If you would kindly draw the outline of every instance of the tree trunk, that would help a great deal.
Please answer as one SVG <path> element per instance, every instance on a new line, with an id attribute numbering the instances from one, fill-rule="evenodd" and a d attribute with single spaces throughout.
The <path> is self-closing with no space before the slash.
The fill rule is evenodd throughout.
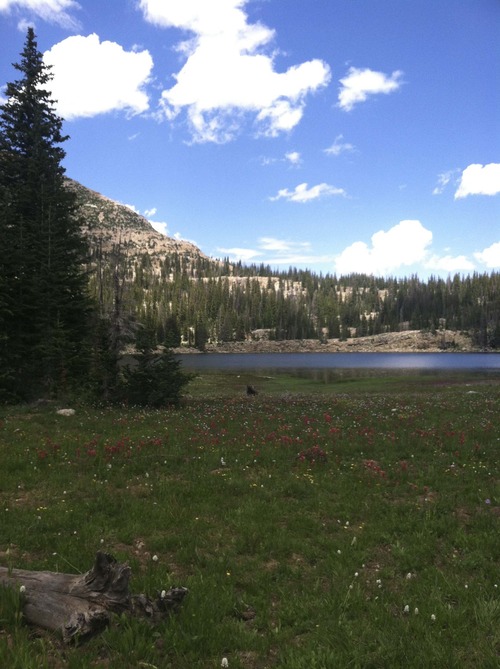
<path id="1" fill-rule="evenodd" d="M 41 572 L 0 567 L 0 584 L 22 589 L 23 615 L 28 623 L 54 631 L 60 632 L 65 642 L 79 641 L 99 633 L 110 623 L 111 613 L 128 613 L 134 616 L 141 616 L 153 621 L 158 621 L 177 611 L 184 597 L 188 592 L 186 588 L 173 588 L 167 591 L 163 590 L 154 599 L 141 595 L 132 596 L 129 591 L 130 567 L 126 564 L 118 564 L 112 556 L 98 551 L 93 568 L 83 575 L 75 575 L 45 571 Z"/>

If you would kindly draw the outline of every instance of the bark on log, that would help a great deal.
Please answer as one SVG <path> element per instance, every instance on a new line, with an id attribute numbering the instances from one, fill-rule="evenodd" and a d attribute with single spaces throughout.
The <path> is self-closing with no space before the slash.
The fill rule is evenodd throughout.
<path id="1" fill-rule="evenodd" d="M 0 584 L 23 589 L 23 615 L 28 623 L 54 631 L 60 632 L 65 642 L 82 640 L 101 632 L 110 622 L 112 613 L 128 613 L 132 615 L 144 617 L 155 622 L 165 618 L 179 609 L 181 603 L 188 591 L 182 587 L 163 590 L 153 599 L 143 595 L 131 595 L 129 589 L 131 570 L 127 564 L 119 564 L 110 554 L 98 552 L 92 569 L 82 575 L 75 575 L 45 571 L 41 572 L 0 567 Z"/>

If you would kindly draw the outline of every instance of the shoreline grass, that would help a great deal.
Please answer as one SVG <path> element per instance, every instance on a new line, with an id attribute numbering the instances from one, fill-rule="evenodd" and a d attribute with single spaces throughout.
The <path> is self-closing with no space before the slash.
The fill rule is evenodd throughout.
<path id="1" fill-rule="evenodd" d="M 190 396 L 179 410 L 106 409 L 77 406 L 74 417 L 58 416 L 53 406 L 4 408 L 0 414 L 0 446 L 3 464 L 0 478 L 1 566 L 74 572 L 89 570 L 97 550 L 105 550 L 132 566 L 132 591 L 150 593 L 179 584 L 191 590 L 179 615 L 160 628 L 120 618 L 105 632 L 79 649 L 64 647 L 54 636 L 29 628 L 20 621 L 17 594 L 0 590 L 0 666 L 29 668 L 148 667 L 184 669 L 219 667 L 225 656 L 231 669 L 362 667 L 497 667 L 500 659 L 499 426 L 500 382 L 497 376 L 463 374 L 355 376 L 329 381 L 285 375 L 201 375 L 189 386 Z M 246 383 L 259 386 L 258 397 L 245 397 Z"/>

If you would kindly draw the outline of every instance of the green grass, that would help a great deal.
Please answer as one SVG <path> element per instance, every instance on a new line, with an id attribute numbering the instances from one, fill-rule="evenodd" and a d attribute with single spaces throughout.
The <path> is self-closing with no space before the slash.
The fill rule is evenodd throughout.
<path id="1" fill-rule="evenodd" d="M 333 378 L 300 378 L 296 374 L 232 374 L 199 376 L 189 387 L 189 397 L 179 410 L 157 411 L 77 407 L 74 417 L 57 416 L 54 406 L 5 408 L 0 416 L 0 511 L 1 517 L 0 566 L 82 572 L 90 568 L 97 550 L 104 549 L 132 566 L 132 591 L 151 593 L 177 584 L 190 590 L 179 615 L 158 628 L 122 616 L 104 633 L 78 649 L 63 646 L 56 636 L 23 625 L 19 594 L 0 589 L 0 666 L 19 669 L 71 667 L 210 669 L 227 657 L 230 669 L 301 669 L 415 667 L 497 668 L 500 661 L 499 423 L 500 383 L 496 375 L 346 375 Z M 245 397 L 247 382 L 259 388 L 258 397 Z"/>

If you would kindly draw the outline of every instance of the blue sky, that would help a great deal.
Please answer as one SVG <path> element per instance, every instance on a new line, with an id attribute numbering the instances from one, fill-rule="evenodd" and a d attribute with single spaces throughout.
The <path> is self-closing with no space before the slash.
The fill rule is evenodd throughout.
<path id="1" fill-rule="evenodd" d="M 0 87 L 17 77 L 11 63 L 18 62 L 28 25 L 33 25 L 46 62 L 53 66 L 52 92 L 70 140 L 65 143 L 67 176 L 142 213 L 166 234 L 195 242 L 207 255 L 286 269 L 290 266 L 332 273 L 366 272 L 384 276 L 442 275 L 500 271 L 500 0 L 109 0 L 0 0 Z"/>

